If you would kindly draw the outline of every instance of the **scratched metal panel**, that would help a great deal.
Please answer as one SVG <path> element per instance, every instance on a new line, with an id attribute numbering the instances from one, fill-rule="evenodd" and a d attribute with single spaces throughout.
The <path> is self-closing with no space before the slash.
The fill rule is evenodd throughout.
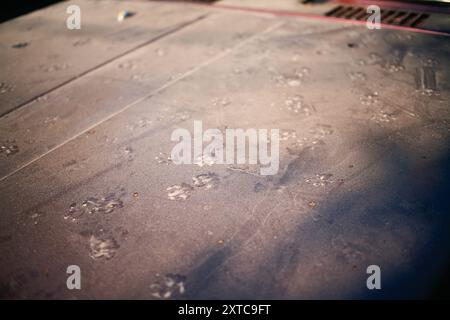
<path id="1" fill-rule="evenodd" d="M 206 11 L 201 8 L 180 8 L 171 4 L 156 5 L 151 3 L 108 1 L 88 1 L 63 2 L 4 23 L 0 24 L 0 82 L 1 86 L 0 101 L 0 116 L 23 105 L 37 97 L 130 50 L 148 42 L 188 21 L 192 20 Z M 80 5 L 81 12 L 81 30 L 70 30 L 66 28 L 66 20 L 68 16 L 65 9 L 72 4 Z M 121 22 L 117 21 L 117 14 L 124 9 L 136 13 L 132 17 Z"/>
<path id="2" fill-rule="evenodd" d="M 26 108 L 22 108 L 0 119 L 0 132 L 3 142 L 14 141 L 10 144 L 17 146 L 18 151 L 14 156 L 4 157 L 0 163 L 0 180 L 6 176 L 61 144 L 88 129 L 98 122 L 147 95 L 154 93 L 166 84 L 174 81 L 181 75 L 226 50 L 237 42 L 250 36 L 256 31 L 268 25 L 269 20 L 256 17 L 245 19 L 229 18 L 234 16 L 216 13 L 207 19 L 195 20 L 191 25 L 154 43 L 145 46 L 81 78 L 46 95 Z M 226 30 L 211 29 L 216 25 L 226 25 L 230 24 Z M 202 30 L 214 30 L 214 32 L 202 32 Z"/>
<path id="3" fill-rule="evenodd" d="M 229 50 L 216 52 L 196 69 L 185 74 L 156 94 L 141 101 L 53 151 L 0 182 L 1 204 L 0 237 L 2 295 L 9 297 L 70 298 L 316 298 L 417 297 L 427 294 L 448 253 L 449 127 L 449 44 L 446 38 L 391 30 L 370 30 L 360 27 L 301 19 L 267 18 L 267 25 L 250 37 L 238 37 Z M 193 120 L 202 120 L 204 128 L 281 128 L 280 169 L 276 176 L 260 176 L 258 167 L 223 165 L 175 165 L 166 159 L 174 144 L 169 139 L 173 130 L 180 127 L 192 130 Z M 380 264 L 383 274 L 383 290 L 379 293 L 366 290 L 366 266 Z M 67 291 L 65 268 L 71 264 L 79 264 L 83 273 L 83 290 Z M 207 30 L 228 33 L 223 27 L 212 22 Z M 239 22 L 243 15 L 229 15 L 229 26 Z M 176 196 L 167 188 L 180 186 L 181 193 Z M 191 42 L 193 38 L 180 34 L 180 41 Z M 169 287 L 166 275 L 177 284 Z"/>

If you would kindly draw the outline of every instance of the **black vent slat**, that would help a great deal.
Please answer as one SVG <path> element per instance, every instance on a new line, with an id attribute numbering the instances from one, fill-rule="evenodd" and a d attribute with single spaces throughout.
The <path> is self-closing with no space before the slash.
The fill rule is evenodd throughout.
<path id="1" fill-rule="evenodd" d="M 352 8 L 352 10 L 349 10 L 349 11 L 345 16 L 346 19 L 351 19 L 358 13 L 361 8 Z"/>
<path id="2" fill-rule="evenodd" d="M 393 23 L 397 25 L 402 25 L 402 21 L 409 15 L 407 12 L 402 12 L 402 14 L 397 16 L 394 20 Z"/>
<path id="3" fill-rule="evenodd" d="M 336 14 L 344 8 L 343 6 L 338 6 L 336 7 L 330 11 L 325 14 L 327 16 L 335 16 L 335 14 Z"/>
<path id="4" fill-rule="evenodd" d="M 354 10 L 354 8 L 353 7 L 349 7 L 341 16 L 343 18 L 347 18 L 347 17 L 352 15 L 352 13 Z"/>
<path id="5" fill-rule="evenodd" d="M 367 13 L 367 11 L 363 9 L 362 10 L 359 14 L 354 17 L 355 20 L 366 20 L 370 15 L 370 13 Z"/>
<path id="6" fill-rule="evenodd" d="M 364 12 L 366 13 L 357 20 L 363 21 L 367 21 L 367 19 L 373 14 L 371 13 Z"/>
<path id="7" fill-rule="evenodd" d="M 417 18 L 410 22 L 410 26 L 413 27 L 414 27 L 421 23 L 430 16 L 427 14 L 420 14 Z"/>
<path id="8" fill-rule="evenodd" d="M 406 17 L 405 16 L 401 22 L 401 25 L 408 25 L 411 20 L 417 16 L 417 14 L 415 13 L 409 13 Z"/>
<path id="9" fill-rule="evenodd" d="M 384 21 L 395 13 L 396 12 L 392 10 L 388 10 L 383 14 L 381 15 L 381 19 L 384 23 Z"/>
<path id="10" fill-rule="evenodd" d="M 334 16 L 339 17 L 340 17 L 344 14 L 350 9 L 346 8 L 348 7 L 342 6 L 340 10 L 337 12 L 336 12 Z"/>
<path id="11" fill-rule="evenodd" d="M 353 13 L 352 11 L 352 16 L 347 18 L 358 20 L 358 18 L 361 14 L 362 13 L 366 13 L 364 9 L 362 8 L 357 8 Z"/>
<path id="12" fill-rule="evenodd" d="M 398 14 L 398 12 L 394 12 L 396 11 L 393 12 L 383 20 L 384 23 L 389 24 L 393 22 L 395 18 Z"/>
<path id="13" fill-rule="evenodd" d="M 382 23 L 403 26 L 409 26 L 414 27 L 421 23 L 430 16 L 422 13 L 404 11 L 389 9 L 380 9 L 381 16 L 380 18 Z M 325 16 L 346 19 L 350 20 L 365 21 L 373 14 L 371 13 L 367 13 L 366 8 L 359 6 L 350 6 L 340 5 L 325 13 Z"/>
<path id="14" fill-rule="evenodd" d="M 352 10 L 352 7 L 345 7 L 344 10 L 343 10 L 340 12 L 338 17 L 343 18 Z"/>
<path id="15" fill-rule="evenodd" d="M 398 24 L 397 21 L 400 21 L 403 16 L 406 13 L 404 12 L 396 12 L 395 14 L 389 17 L 386 21 L 387 24 Z"/>

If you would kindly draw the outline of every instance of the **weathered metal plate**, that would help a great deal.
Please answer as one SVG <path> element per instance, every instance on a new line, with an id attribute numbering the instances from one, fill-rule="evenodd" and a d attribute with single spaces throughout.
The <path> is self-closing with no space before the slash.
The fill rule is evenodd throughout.
<path id="1" fill-rule="evenodd" d="M 91 83 L 100 89 L 67 102 L 68 110 L 80 101 L 93 107 L 92 120 L 87 107 L 79 113 L 69 135 L 60 140 L 51 140 L 64 132 L 58 118 L 54 124 L 57 133 L 43 136 L 59 146 L 49 153 L 30 148 L 31 158 L 21 157 L 21 152 L 1 157 L 2 162 L 19 156 L 19 164 L 33 159 L 28 165 L 6 176 L 0 183 L 1 204 L 0 237 L 2 296 L 20 298 L 254 298 L 335 298 L 418 297 L 428 294 L 448 257 L 448 170 L 450 47 L 447 38 L 392 30 L 369 30 L 358 26 L 305 19 L 292 19 L 214 11 L 210 16 L 141 49 L 61 90 L 67 94 Z M 257 167 L 225 165 L 175 165 L 166 159 L 174 144 L 169 137 L 175 128 L 193 129 L 193 120 L 202 120 L 204 128 L 277 128 L 281 129 L 280 170 L 276 176 L 260 176 Z M 366 267 L 372 264 L 380 265 L 383 273 L 383 290 L 377 293 L 366 289 Z M 66 287 L 66 267 L 73 264 L 81 266 L 83 290 L 70 292 Z M 100 91 L 118 97 L 103 79 L 117 79 L 124 94 L 134 98 L 123 104 L 101 99 Z M 136 89 L 129 77 L 135 74 L 153 74 L 161 81 L 149 80 Z M 160 49 L 164 50 L 160 65 L 144 58 Z M 65 114 L 44 103 L 36 114 Z M 168 188 L 180 185 L 183 196 L 173 199 Z M 137 68 L 122 72 L 117 65 L 137 61 Z M 179 285 L 167 286 L 165 275 Z M 186 52 L 182 62 L 178 52 Z M 163 82 L 174 73 L 178 76 Z"/>

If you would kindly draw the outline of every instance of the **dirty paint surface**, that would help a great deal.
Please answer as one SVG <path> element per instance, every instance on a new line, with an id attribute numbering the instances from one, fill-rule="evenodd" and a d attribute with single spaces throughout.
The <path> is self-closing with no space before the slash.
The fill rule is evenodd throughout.
<path id="1" fill-rule="evenodd" d="M 442 37 L 391 30 L 369 30 L 359 26 L 304 19 L 258 15 L 170 3 L 150 3 L 152 10 L 142 10 L 147 3 L 132 3 L 130 9 L 111 1 L 99 1 L 92 10 L 114 27 L 107 32 L 87 23 L 81 34 L 67 40 L 55 21 L 43 21 L 64 8 L 59 4 L 12 21 L 0 27 L 1 42 L 17 46 L 0 47 L 1 65 L 0 94 L 1 110 L 9 113 L 0 119 L 0 296 L 11 298 L 128 298 L 151 299 L 204 298 L 257 299 L 418 297 L 427 296 L 447 260 L 449 216 L 450 42 Z M 169 155 L 174 144 L 169 138 L 174 128 L 192 128 L 194 120 L 202 120 L 204 128 L 280 128 L 280 169 L 275 176 L 260 176 L 258 165 L 220 165 L 204 159 L 193 165 L 175 165 Z M 382 267 L 384 291 L 370 293 L 366 287 L 366 268 L 373 263 Z M 81 266 L 83 290 L 70 292 L 66 287 L 66 267 L 73 264 Z M 49 41 L 44 23 L 52 25 L 61 35 L 35 60 L 28 58 L 40 45 L 33 36 Z M 147 41 L 144 45 L 116 58 L 103 51 L 81 60 L 74 50 L 112 47 L 123 52 Z M 110 62 L 64 85 L 67 80 L 112 58 Z M 117 25 L 117 13 L 123 10 L 137 12 Z M 178 29 L 151 42 L 150 38 L 168 28 Z M 152 16 L 163 17 L 159 23 L 147 24 Z M 27 79 L 27 67 L 40 69 Z M 27 98 L 40 97 L 17 109 Z M 12 75 L 12 65 L 22 66 Z"/>

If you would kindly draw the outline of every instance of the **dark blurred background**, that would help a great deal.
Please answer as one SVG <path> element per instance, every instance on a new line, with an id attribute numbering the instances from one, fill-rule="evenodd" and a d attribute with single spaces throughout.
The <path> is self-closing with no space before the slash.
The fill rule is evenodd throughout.
<path id="1" fill-rule="evenodd" d="M 13 0 L 15 1 L 2 2 L 2 10 L 0 10 L 0 22 L 2 22 L 33 11 L 50 5 L 61 1 L 59 0 Z"/>

